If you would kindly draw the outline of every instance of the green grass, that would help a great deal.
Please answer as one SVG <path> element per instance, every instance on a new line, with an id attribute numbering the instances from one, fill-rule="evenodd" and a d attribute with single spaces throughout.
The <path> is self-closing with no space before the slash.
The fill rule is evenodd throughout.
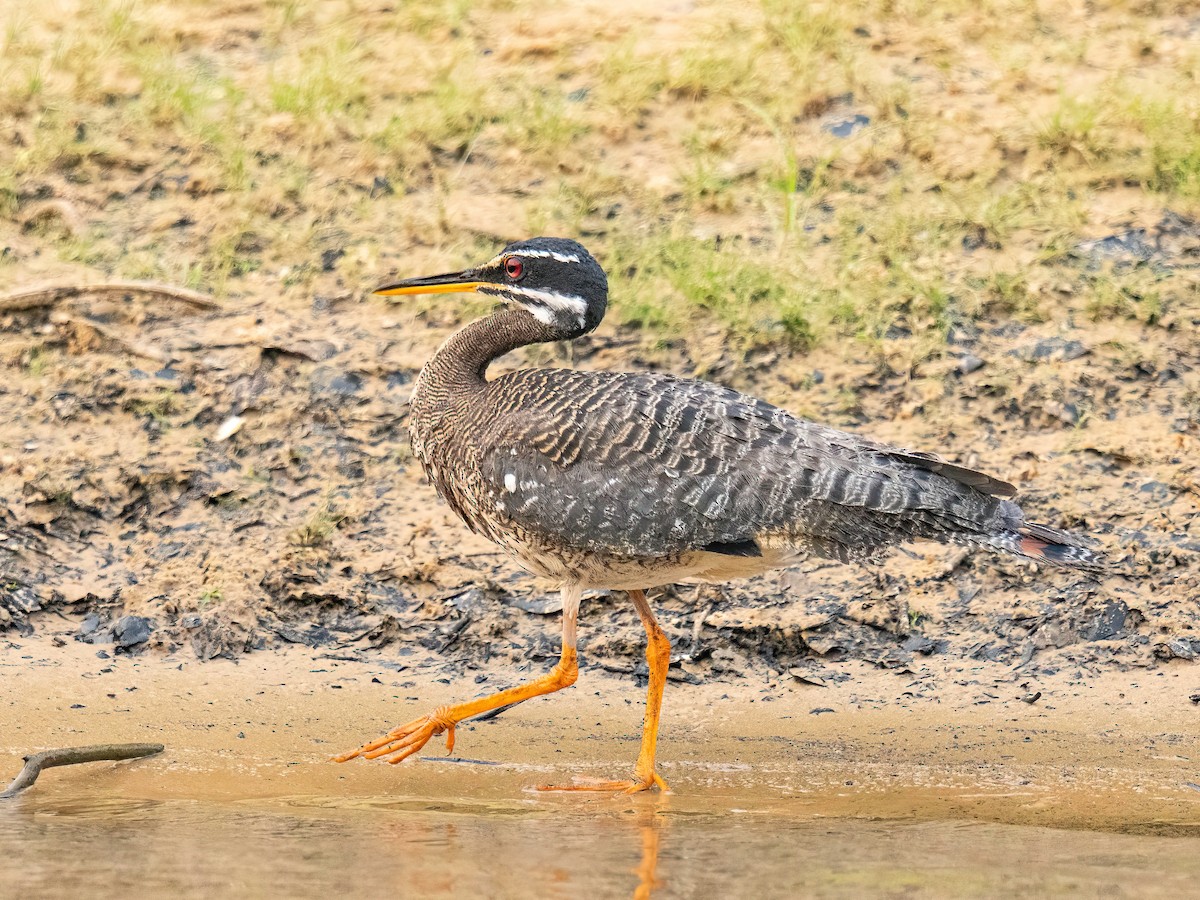
<path id="1" fill-rule="evenodd" d="M 78 197 L 94 227 L 82 238 L 32 229 L 23 234 L 70 267 L 174 279 L 219 293 L 262 288 L 263 277 L 285 292 L 357 289 L 396 267 L 414 250 L 436 248 L 449 265 L 495 251 L 493 238 L 544 232 L 581 236 L 612 271 L 614 319 L 656 343 L 720 332 L 739 346 L 877 348 L 885 336 L 908 332 L 913 354 L 938 355 L 950 326 L 982 317 L 1037 322 L 1067 313 L 1161 323 L 1173 308 L 1194 303 L 1184 279 L 1144 273 L 1089 273 L 1066 253 L 1090 229 L 1167 209 L 1200 216 L 1200 51 L 1168 36 L 1170 11 L 1116 6 L 1050 15 L 1036 4 L 911 2 L 704 4 L 686 14 L 632 10 L 612 19 L 550 14 L 532 0 L 445 0 L 380 7 L 295 0 L 246 5 L 223 0 L 166 5 L 137 0 L 100 0 L 64 18 L 53 5 L 13 4 L 0 18 L 0 134 L 17 136 L 0 146 L 0 217 L 12 228 L 38 196 Z M 321 270 L 317 232 L 339 228 L 347 255 L 334 274 Z M 868 115 L 871 127 L 843 140 L 822 128 L 829 116 Z M 160 167 L 182 184 L 164 197 L 132 188 Z M 151 232 L 146 225 L 166 207 L 186 212 L 195 226 Z M 6 280 L 24 278 L 21 265 L 4 265 Z"/>

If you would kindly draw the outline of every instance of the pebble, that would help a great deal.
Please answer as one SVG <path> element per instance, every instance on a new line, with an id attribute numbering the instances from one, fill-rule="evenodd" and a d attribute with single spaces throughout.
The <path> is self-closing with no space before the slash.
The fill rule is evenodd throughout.
<path id="1" fill-rule="evenodd" d="M 868 116 L 861 114 L 856 114 L 834 120 L 822 125 L 822 130 L 838 138 L 847 138 L 868 126 L 871 121 Z"/>
<path id="2" fill-rule="evenodd" d="M 963 375 L 970 374 L 982 368 L 985 364 L 984 360 L 972 354 L 966 354 L 960 358 L 956 368 L 959 373 Z"/>

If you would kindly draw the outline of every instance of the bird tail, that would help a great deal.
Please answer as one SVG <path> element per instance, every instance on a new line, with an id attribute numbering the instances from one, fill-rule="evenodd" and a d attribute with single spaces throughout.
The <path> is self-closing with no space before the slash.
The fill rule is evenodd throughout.
<path id="1" fill-rule="evenodd" d="M 1010 553 L 1053 565 L 1099 571 L 1109 567 L 1109 563 L 1101 553 L 1091 548 L 1092 541 L 1088 538 L 1036 523 L 1022 523 L 1018 529 L 989 536 L 983 540 L 987 545 Z"/>

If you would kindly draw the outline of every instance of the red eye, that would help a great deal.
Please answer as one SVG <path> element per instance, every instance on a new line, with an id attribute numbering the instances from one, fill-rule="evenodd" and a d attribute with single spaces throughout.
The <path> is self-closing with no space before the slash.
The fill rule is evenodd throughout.
<path id="1" fill-rule="evenodd" d="M 504 270 L 507 277 L 512 280 L 519 280 L 523 274 L 523 264 L 521 260 L 514 257 L 510 257 L 504 261 Z"/>

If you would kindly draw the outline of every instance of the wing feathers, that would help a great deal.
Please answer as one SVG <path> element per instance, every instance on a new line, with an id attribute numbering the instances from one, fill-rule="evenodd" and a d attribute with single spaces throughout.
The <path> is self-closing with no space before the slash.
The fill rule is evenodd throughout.
<path id="1" fill-rule="evenodd" d="M 762 401 L 707 383 L 664 376 L 526 369 L 489 383 L 495 408 L 482 439 L 479 466 L 490 489 L 498 495 L 506 486 L 545 481 L 532 500 L 517 498 L 509 506 L 519 525 L 589 549 L 649 556 L 720 546 L 747 547 L 762 535 L 824 550 L 835 544 L 849 549 L 848 555 L 875 553 L 880 546 L 910 538 L 1015 531 L 1024 523 L 1017 506 L 1001 498 L 1015 494 L 1013 485 L 929 455 L 892 447 L 797 418 Z"/>

